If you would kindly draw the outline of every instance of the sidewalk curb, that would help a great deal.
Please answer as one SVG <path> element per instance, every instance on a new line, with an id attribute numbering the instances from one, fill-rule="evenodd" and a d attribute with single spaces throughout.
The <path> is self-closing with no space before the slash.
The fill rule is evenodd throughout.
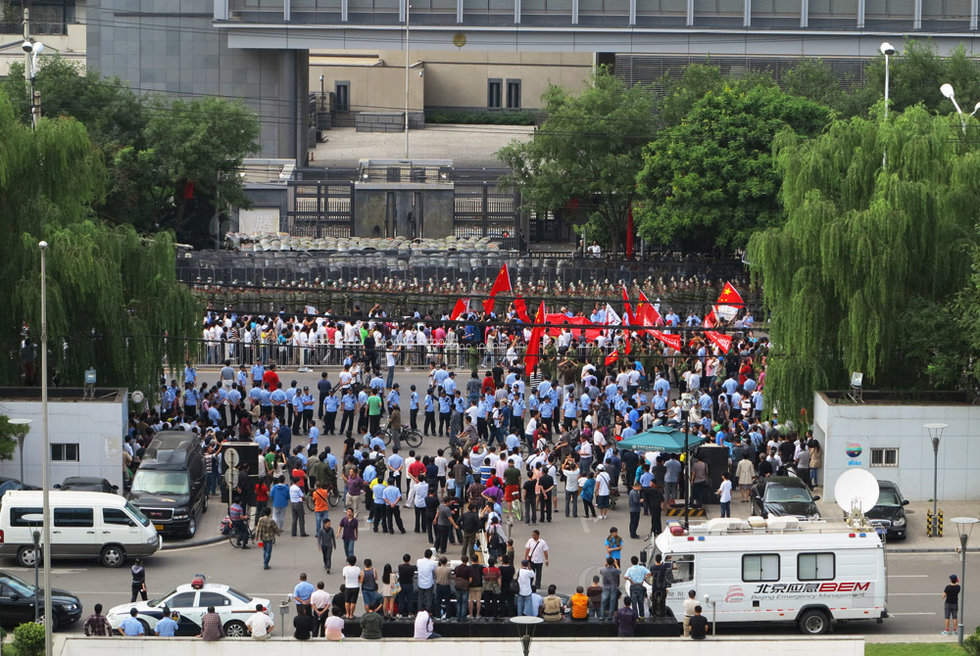
<path id="1" fill-rule="evenodd" d="M 228 536 L 217 535 L 219 536 L 208 538 L 203 540 L 164 544 L 162 551 L 170 551 L 213 544 L 228 540 Z"/>

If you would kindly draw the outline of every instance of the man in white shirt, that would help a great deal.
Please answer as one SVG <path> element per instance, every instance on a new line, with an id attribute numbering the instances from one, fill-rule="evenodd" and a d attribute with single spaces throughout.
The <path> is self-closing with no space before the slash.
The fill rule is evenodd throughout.
<path id="1" fill-rule="evenodd" d="M 539 530 L 533 530 L 531 538 L 526 542 L 525 549 L 525 559 L 529 561 L 535 576 L 534 590 L 542 586 L 543 567 L 549 566 L 549 549 L 547 543 L 541 538 Z"/>
<path id="2" fill-rule="evenodd" d="M 434 590 L 434 573 L 438 563 L 432 559 L 433 553 L 431 549 L 427 549 L 424 554 L 424 558 L 419 558 L 416 563 L 418 596 L 417 604 L 417 608 L 427 612 L 432 609 L 435 603 Z M 418 624 L 416 624 L 416 633 L 418 630 Z"/>
<path id="3" fill-rule="evenodd" d="M 325 633 L 324 625 L 330 614 L 333 597 L 334 595 L 326 591 L 324 581 L 317 582 L 317 589 L 310 595 L 310 605 L 312 614 L 318 625 L 318 630 L 313 637 L 323 637 Z"/>
<path id="4" fill-rule="evenodd" d="M 530 561 L 525 559 L 522 563 L 522 567 L 517 573 L 518 588 L 517 615 L 531 615 L 531 606 L 530 602 L 533 591 L 533 583 L 535 574 L 531 567 Z"/>
<path id="5" fill-rule="evenodd" d="M 260 640 L 268 640 L 271 636 L 271 632 L 275 629 L 273 620 L 264 610 L 262 604 L 257 604 L 255 613 L 250 616 L 244 623 L 249 630 L 253 639 Z"/>
<path id="6" fill-rule="evenodd" d="M 416 616 L 414 623 L 414 634 L 413 636 L 415 640 L 421 640 L 436 639 L 442 637 L 438 634 L 433 632 L 433 622 L 429 611 L 425 608 L 421 608 Z"/>

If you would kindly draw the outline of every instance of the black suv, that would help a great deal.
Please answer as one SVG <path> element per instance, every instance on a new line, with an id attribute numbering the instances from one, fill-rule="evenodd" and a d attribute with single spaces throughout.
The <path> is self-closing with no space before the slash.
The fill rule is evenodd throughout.
<path id="1" fill-rule="evenodd" d="M 199 437 L 195 433 L 180 431 L 163 431 L 156 435 L 146 449 L 141 463 L 134 476 L 127 498 L 143 512 L 160 534 L 192 537 L 196 534 L 199 518 L 207 510 L 206 472 L 205 463 Z"/>
<path id="2" fill-rule="evenodd" d="M 801 520 L 811 520 L 820 519 L 819 512 L 814 501 L 819 500 L 819 496 L 812 496 L 809 488 L 801 479 L 791 476 L 773 476 L 763 478 L 753 487 L 751 496 L 752 512 L 765 518 L 771 517 L 794 516 Z"/>

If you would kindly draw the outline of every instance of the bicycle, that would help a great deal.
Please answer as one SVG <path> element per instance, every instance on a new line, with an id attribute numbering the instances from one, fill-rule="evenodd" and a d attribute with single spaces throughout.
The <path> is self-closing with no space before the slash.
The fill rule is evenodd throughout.
<path id="1" fill-rule="evenodd" d="M 421 433 L 403 425 L 400 436 L 400 440 L 406 443 L 413 448 L 418 448 L 423 443 L 423 437 Z M 393 439 L 391 428 L 389 427 L 385 429 L 383 436 L 386 446 L 391 446 Z"/>
<path id="2" fill-rule="evenodd" d="M 327 502 L 329 507 L 335 507 L 340 504 L 341 498 L 339 491 L 332 485 L 328 490 Z M 315 500 L 313 496 L 317 488 L 312 489 L 314 490 L 307 491 L 304 497 L 304 504 L 308 511 L 315 511 Z"/>
<path id="3" fill-rule="evenodd" d="M 222 527 L 221 531 L 223 535 L 227 535 L 229 543 L 236 549 L 240 549 L 244 546 L 240 542 L 241 537 L 229 521 L 226 532 L 224 520 L 222 523 Z M 255 541 L 255 533 L 246 520 L 245 525 L 247 536 L 247 540 L 245 544 Z"/>

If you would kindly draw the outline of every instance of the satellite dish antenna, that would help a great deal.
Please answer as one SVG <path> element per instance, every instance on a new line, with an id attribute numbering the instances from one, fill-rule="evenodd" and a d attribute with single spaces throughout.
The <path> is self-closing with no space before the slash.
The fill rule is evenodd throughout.
<path id="1" fill-rule="evenodd" d="M 137 405 L 143 403 L 145 396 L 140 390 L 136 390 L 131 393 L 130 397 L 132 402 Z"/>
<path id="2" fill-rule="evenodd" d="M 837 505 L 847 514 L 847 522 L 851 525 L 862 524 L 866 523 L 864 512 L 876 505 L 879 495 L 879 487 L 877 479 L 869 471 L 862 469 L 851 469 L 839 476 L 834 488 L 834 494 Z"/>

